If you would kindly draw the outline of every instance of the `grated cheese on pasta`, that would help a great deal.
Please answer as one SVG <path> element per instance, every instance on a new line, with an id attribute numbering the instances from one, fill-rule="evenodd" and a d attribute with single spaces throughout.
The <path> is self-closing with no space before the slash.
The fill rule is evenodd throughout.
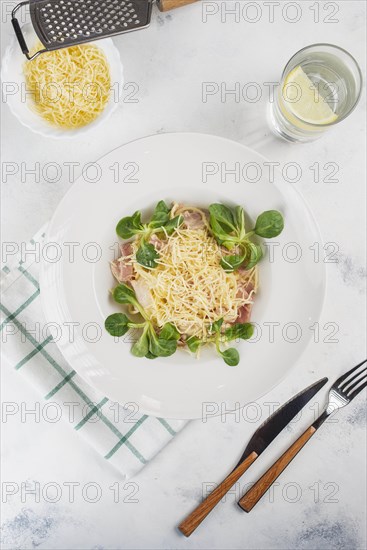
<path id="1" fill-rule="evenodd" d="M 160 257 L 157 261 L 158 266 L 150 271 L 131 259 L 137 279 L 143 280 L 149 289 L 152 299 L 149 306 L 145 308 L 154 325 L 161 327 L 166 323 L 172 323 L 180 333 L 189 336 L 196 336 L 204 341 L 208 335 L 211 324 L 223 317 L 225 323 L 233 323 L 237 319 L 239 307 L 252 302 L 252 296 L 257 288 L 257 266 L 245 273 L 226 273 L 220 265 L 222 254 L 219 245 L 205 228 L 198 229 L 178 228 L 172 236 L 162 242 L 162 246 L 159 250 Z M 239 292 L 239 279 L 243 285 L 244 280 L 253 284 L 253 290 L 248 294 Z M 136 240 L 132 245 L 135 254 L 140 244 Z"/>

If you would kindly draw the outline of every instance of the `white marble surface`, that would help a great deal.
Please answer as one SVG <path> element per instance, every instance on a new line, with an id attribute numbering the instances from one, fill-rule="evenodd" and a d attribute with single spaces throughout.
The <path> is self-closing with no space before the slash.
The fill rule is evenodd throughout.
<path id="1" fill-rule="evenodd" d="M 316 378 L 327 375 L 332 379 L 364 357 L 365 243 L 365 93 L 355 114 L 316 143 L 294 147 L 273 138 L 265 123 L 266 98 L 257 103 L 229 101 L 222 103 L 219 96 L 210 97 L 205 104 L 201 99 L 202 82 L 248 83 L 276 81 L 289 57 L 298 49 L 313 42 L 333 42 L 352 52 L 365 72 L 365 30 L 366 8 L 364 1 L 332 2 L 295 2 L 303 14 L 297 23 L 286 22 L 280 13 L 288 3 L 281 0 L 270 23 L 266 3 L 255 2 L 262 14 L 258 23 L 236 22 L 229 16 L 224 24 L 217 14 L 202 23 L 202 6 L 195 5 L 162 16 L 155 8 L 150 29 L 115 39 L 124 63 L 126 80 L 139 84 L 138 103 L 125 103 L 99 133 L 86 139 L 69 142 L 47 140 L 22 127 L 2 103 L 3 162 L 23 163 L 28 168 L 37 163 L 78 161 L 77 176 L 86 162 L 94 161 L 113 148 L 141 136 L 168 131 L 195 131 L 215 134 L 237 140 L 282 165 L 296 161 L 302 168 L 302 178 L 296 183 L 315 212 L 325 242 L 338 243 L 338 263 L 327 264 L 328 289 L 320 326 L 328 322 L 338 324 L 337 343 L 324 341 L 329 332 L 321 328 L 320 342 L 311 344 L 288 379 L 260 401 L 263 421 L 267 410 L 263 402 L 282 402 Z M 19 492 L 2 504 L 2 548 L 79 549 L 170 549 L 174 548 L 231 549 L 362 549 L 366 547 L 365 449 L 366 445 L 365 395 L 339 414 L 336 424 L 326 424 L 278 481 L 271 499 L 268 494 L 250 515 L 242 513 L 236 505 L 236 494 L 230 494 L 191 538 L 186 540 L 174 528 L 199 500 L 203 482 L 218 482 L 232 466 L 258 423 L 232 418 L 192 423 L 136 478 L 138 502 L 122 502 L 131 492 L 102 458 L 98 457 L 66 423 L 24 422 L 18 414 L 2 423 L 2 482 L 34 484 L 58 483 L 62 489 L 61 499 L 54 504 Z M 55 184 L 29 175 L 24 182 L 19 172 L 2 183 L 3 214 L 2 233 L 3 241 L 26 242 L 51 215 L 70 184 L 66 175 Z M 289 442 L 290 433 L 300 433 L 314 413 L 309 409 L 274 444 L 242 480 L 237 492 L 264 471 Z M 2 401 L 23 402 L 31 409 L 40 397 L 16 372 L 2 368 Z M 103 496 L 94 504 L 83 498 L 82 489 L 90 481 L 99 485 Z M 6 46 L 13 32 L 3 4 L 2 43 Z M 338 164 L 337 182 L 322 181 L 331 170 L 326 163 Z M 321 169 L 321 182 L 315 182 L 311 168 L 317 161 Z M 74 503 L 70 500 L 66 483 L 76 482 Z M 117 482 L 122 490 L 117 503 L 110 487 Z M 337 8 L 333 23 L 322 21 Z M 315 22 L 315 6 L 320 8 L 320 23 Z M 287 8 L 288 19 L 294 17 L 293 7 Z M 219 2 L 217 6 L 230 5 L 234 2 Z M 322 407 L 325 392 L 318 399 Z"/>

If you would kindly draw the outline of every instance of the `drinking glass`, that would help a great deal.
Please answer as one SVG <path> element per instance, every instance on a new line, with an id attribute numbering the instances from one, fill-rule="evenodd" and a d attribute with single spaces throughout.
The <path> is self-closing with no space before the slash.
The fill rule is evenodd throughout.
<path id="1" fill-rule="evenodd" d="M 312 141 L 318 138 L 328 129 L 342 121 L 354 110 L 361 96 L 362 84 L 362 73 L 356 60 L 345 50 L 335 45 L 319 43 L 303 48 L 293 56 L 285 67 L 280 84 L 276 90 L 274 100 L 270 105 L 270 118 L 272 129 L 275 134 L 291 142 L 305 142 Z"/>

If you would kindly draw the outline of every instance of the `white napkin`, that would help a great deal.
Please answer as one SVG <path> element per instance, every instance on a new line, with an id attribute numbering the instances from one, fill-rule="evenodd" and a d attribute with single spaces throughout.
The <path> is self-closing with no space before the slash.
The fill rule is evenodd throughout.
<path id="1" fill-rule="evenodd" d="M 97 392 L 81 379 L 65 360 L 58 349 L 49 332 L 44 330 L 45 322 L 40 302 L 39 273 L 40 264 L 35 259 L 35 255 L 29 253 L 30 249 L 42 246 L 45 228 L 42 228 L 26 247 L 26 253 L 16 257 L 2 269 L 0 282 L 2 295 L 0 303 L 3 349 L 8 362 L 23 376 L 29 379 L 39 390 L 46 401 L 54 403 L 50 408 L 50 414 L 59 416 L 64 419 L 87 440 L 89 444 L 109 462 L 114 465 L 126 479 L 134 475 L 150 460 L 188 423 L 184 420 L 167 420 L 140 414 L 122 407 Z"/>

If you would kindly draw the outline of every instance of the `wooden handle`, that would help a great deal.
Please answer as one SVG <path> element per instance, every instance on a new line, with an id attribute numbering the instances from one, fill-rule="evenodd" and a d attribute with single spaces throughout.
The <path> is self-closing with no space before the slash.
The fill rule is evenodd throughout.
<path id="1" fill-rule="evenodd" d="M 240 500 L 238 503 L 241 508 L 246 512 L 250 512 L 257 503 L 267 491 L 274 482 L 311 437 L 315 433 L 316 429 L 311 425 L 293 444 L 267 471 L 249 490 Z"/>
<path id="2" fill-rule="evenodd" d="M 197 1 L 199 0 L 157 0 L 157 3 L 159 10 L 163 12 L 168 11 L 172 9 L 182 7 L 184 6 L 192 3 Z"/>
<path id="3" fill-rule="evenodd" d="M 181 523 L 178 528 L 186 537 L 189 537 L 211 511 L 218 503 L 234 484 L 237 481 L 256 459 L 258 455 L 254 451 L 234 470 L 227 477 L 198 507 Z"/>

